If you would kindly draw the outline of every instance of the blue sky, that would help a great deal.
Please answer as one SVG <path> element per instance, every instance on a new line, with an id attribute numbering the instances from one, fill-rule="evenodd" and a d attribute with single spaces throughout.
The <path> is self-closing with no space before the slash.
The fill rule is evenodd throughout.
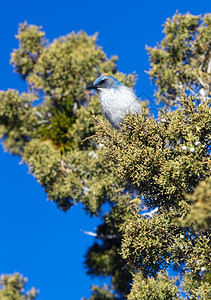
<path id="1" fill-rule="evenodd" d="M 77 300 L 84 296 L 88 297 L 91 283 L 99 283 L 99 280 L 89 278 L 86 274 L 83 263 L 83 258 L 88 246 L 93 243 L 93 238 L 80 233 L 80 229 L 93 230 L 98 222 L 95 218 L 91 219 L 84 212 L 80 204 L 66 213 L 61 212 L 54 204 L 48 201 L 46 195 L 35 179 L 29 174 L 26 166 L 20 163 L 21 159 L 4 152 L 1 146 L 0 151 L 0 183 L 1 187 L 0 208 L 0 226 L 1 230 L 0 249 L 0 273 L 12 273 L 16 270 L 29 278 L 28 287 L 34 286 L 41 290 L 38 299 L 47 300 Z M 162 25 L 168 17 L 172 16 L 177 10 L 182 13 L 203 14 L 210 11 L 210 1 L 206 0 L 196 1 L 192 0 L 164 1 L 118 1 L 111 0 L 97 1 L 41 1 L 11 0 L 9 1 L 1 1 L 0 7 L 1 11 L 0 26 L 1 41 L 0 54 L 0 89 L 15 88 L 21 91 L 26 90 L 26 85 L 13 71 L 12 66 L 9 65 L 9 56 L 13 48 L 17 48 L 18 44 L 14 36 L 17 32 L 19 24 L 27 20 L 29 24 L 42 25 L 47 37 L 51 41 L 55 38 L 82 29 L 91 35 L 99 31 L 98 44 L 102 46 L 108 57 L 112 55 L 119 55 L 118 69 L 126 74 L 135 71 L 139 77 L 136 88 L 137 96 L 144 92 L 153 99 L 153 88 L 145 71 L 149 69 L 148 56 L 145 49 L 145 45 L 153 46 L 163 38 Z"/>

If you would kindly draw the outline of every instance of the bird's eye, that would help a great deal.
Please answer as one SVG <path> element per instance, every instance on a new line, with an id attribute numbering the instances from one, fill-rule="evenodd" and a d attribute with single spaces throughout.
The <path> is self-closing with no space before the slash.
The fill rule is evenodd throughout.
<path id="1" fill-rule="evenodd" d="M 101 84 L 104 83 L 105 83 L 106 79 L 107 78 L 105 78 L 101 80 Z"/>

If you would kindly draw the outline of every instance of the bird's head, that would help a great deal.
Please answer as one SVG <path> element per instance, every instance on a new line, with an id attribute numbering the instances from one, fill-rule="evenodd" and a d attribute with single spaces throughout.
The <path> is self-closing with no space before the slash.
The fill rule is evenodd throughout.
<path id="1" fill-rule="evenodd" d="M 104 90 L 113 89 L 119 89 L 119 87 L 124 86 L 119 80 L 112 76 L 101 76 L 96 79 L 94 83 L 88 86 L 87 89 L 94 89 L 99 92 Z"/>

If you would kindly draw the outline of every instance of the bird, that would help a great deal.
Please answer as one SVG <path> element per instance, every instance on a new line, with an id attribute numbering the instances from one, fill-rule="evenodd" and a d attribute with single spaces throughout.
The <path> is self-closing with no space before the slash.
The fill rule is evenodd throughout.
<path id="1" fill-rule="evenodd" d="M 102 115 L 108 120 L 114 129 L 119 130 L 121 127 L 121 125 L 124 121 L 124 117 L 129 114 L 141 114 L 141 107 L 140 102 L 137 98 L 133 90 L 127 87 L 121 82 L 116 78 L 112 76 L 105 76 L 105 75 L 97 78 L 92 84 L 87 87 L 88 90 L 92 89 L 96 90 L 100 98 Z"/>

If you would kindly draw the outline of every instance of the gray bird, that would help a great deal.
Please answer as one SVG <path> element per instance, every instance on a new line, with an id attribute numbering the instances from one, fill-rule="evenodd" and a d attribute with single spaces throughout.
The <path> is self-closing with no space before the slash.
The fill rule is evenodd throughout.
<path id="1" fill-rule="evenodd" d="M 112 76 L 102 76 L 97 78 L 94 83 L 87 87 L 87 89 L 95 89 L 98 93 L 100 98 L 101 106 L 101 110 L 104 117 L 108 119 L 112 126 L 117 130 L 121 128 L 121 123 L 123 123 L 124 117 L 129 114 L 141 114 L 141 107 L 140 103 L 134 93 L 132 89 L 128 88 L 117 79 Z"/>

